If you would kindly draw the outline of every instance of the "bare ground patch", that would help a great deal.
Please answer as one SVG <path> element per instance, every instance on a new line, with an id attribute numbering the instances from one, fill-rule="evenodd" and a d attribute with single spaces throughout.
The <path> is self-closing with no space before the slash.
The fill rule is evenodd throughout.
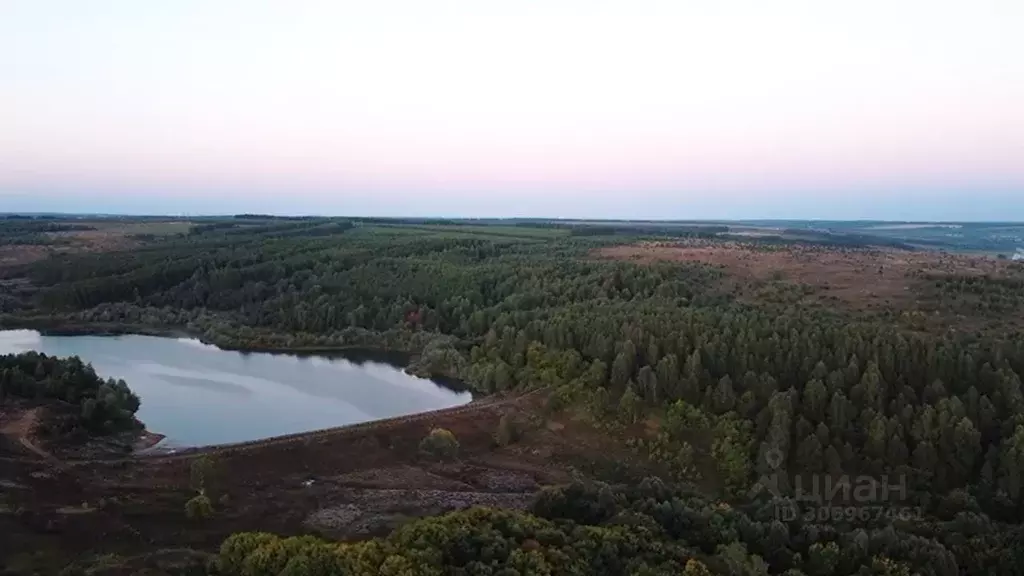
<path id="1" fill-rule="evenodd" d="M 772 283 L 796 285 L 803 290 L 802 296 L 820 299 L 837 300 L 857 308 L 914 307 L 923 276 L 930 274 L 966 274 L 973 275 L 998 274 L 1006 264 L 992 259 L 934 252 L 914 252 L 889 249 L 867 249 L 839 248 L 811 245 L 768 246 L 741 242 L 698 241 L 646 243 L 600 248 L 593 253 L 594 257 L 647 263 L 660 262 L 697 262 L 725 269 L 732 278 L 744 284 L 740 296 L 754 299 L 765 296 L 762 291 Z"/>
<path id="2" fill-rule="evenodd" d="M 484 506 L 517 509 L 526 509 L 533 500 L 533 492 L 517 493 L 471 492 L 412 489 L 336 489 L 333 498 L 347 501 L 322 508 L 309 515 L 305 522 L 307 527 L 336 538 L 361 538 L 388 533 L 398 526 L 414 518 L 429 515 L 434 515 L 475 506 Z"/>
<path id="3" fill-rule="evenodd" d="M 52 232 L 47 234 L 50 238 L 67 240 L 70 244 L 79 246 L 89 250 L 100 251 L 129 248 L 139 243 L 139 237 L 155 237 L 170 236 L 178 234 L 186 234 L 191 230 L 193 223 L 186 221 L 175 221 L 131 222 L 99 220 L 101 221 L 82 221 L 77 223 L 92 229 Z"/>
<path id="4" fill-rule="evenodd" d="M 0 269 L 22 265 L 44 259 L 51 254 L 52 249 L 46 246 L 40 245 L 6 245 L 0 247 Z"/>
<path id="5" fill-rule="evenodd" d="M 194 223 L 183 221 L 126 222 L 112 220 L 86 221 L 87 220 L 73 222 L 89 229 L 46 232 L 42 235 L 48 240 L 44 243 L 32 243 L 0 245 L 0 270 L 19 266 L 45 259 L 52 255 L 74 254 L 92 252 L 102 252 L 132 249 L 143 244 L 146 238 L 150 239 L 188 233 Z"/>
<path id="6" fill-rule="evenodd" d="M 40 417 L 40 407 L 30 409 L 13 411 L 9 410 L 0 414 L 0 435 L 6 436 L 28 451 L 45 460 L 55 461 L 54 456 L 38 445 L 33 438 L 35 429 Z"/>

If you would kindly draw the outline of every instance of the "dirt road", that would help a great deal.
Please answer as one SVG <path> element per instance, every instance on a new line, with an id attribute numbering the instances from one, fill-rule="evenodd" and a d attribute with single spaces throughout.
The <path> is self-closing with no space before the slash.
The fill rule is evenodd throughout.
<path id="1" fill-rule="evenodd" d="M 39 407 L 18 413 L 8 421 L 5 417 L 0 423 L 0 434 L 9 437 L 26 449 L 45 460 L 56 463 L 57 459 L 53 455 L 36 444 L 32 440 L 33 432 L 39 420 Z"/>

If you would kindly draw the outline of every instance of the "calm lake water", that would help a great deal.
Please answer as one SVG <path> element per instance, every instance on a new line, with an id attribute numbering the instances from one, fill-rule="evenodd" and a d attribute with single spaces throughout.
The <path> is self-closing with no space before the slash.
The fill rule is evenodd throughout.
<path id="1" fill-rule="evenodd" d="M 407 375 L 401 368 L 381 361 L 351 360 L 338 357 L 302 356 L 227 351 L 193 340 L 133 335 L 119 336 L 43 336 L 33 330 L 0 331 L 0 354 L 36 351 L 55 356 L 77 356 L 93 365 L 99 376 L 124 379 L 142 400 L 138 416 L 151 431 L 167 435 L 164 445 L 178 447 L 238 442 L 416 413 L 465 404 L 472 400 L 469 392 L 457 392 L 432 381 Z"/>

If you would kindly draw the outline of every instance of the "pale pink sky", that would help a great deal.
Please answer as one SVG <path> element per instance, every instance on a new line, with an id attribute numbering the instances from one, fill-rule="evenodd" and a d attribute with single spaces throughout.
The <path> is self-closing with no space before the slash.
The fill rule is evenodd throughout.
<path id="1" fill-rule="evenodd" d="M 0 0 L 0 210 L 57 210 L 213 212 L 263 210 L 376 214 L 525 215 L 686 218 L 774 217 L 981 218 L 1024 218 L 1024 3 L 1017 0 L 867 0 L 829 3 L 820 0 L 624 1 L 596 0 L 507 1 L 397 0 L 310 2 Z"/>

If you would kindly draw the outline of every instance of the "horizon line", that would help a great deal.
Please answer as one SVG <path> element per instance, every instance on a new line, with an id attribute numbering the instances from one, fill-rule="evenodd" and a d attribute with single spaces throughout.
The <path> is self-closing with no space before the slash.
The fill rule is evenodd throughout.
<path id="1" fill-rule="evenodd" d="M 399 220 L 426 219 L 435 220 L 470 221 L 516 220 L 521 221 L 557 221 L 653 223 L 759 223 L 782 222 L 832 222 L 857 223 L 926 224 L 942 225 L 957 224 L 993 224 L 1024 225 L 1024 220 L 902 220 L 865 218 L 853 219 L 831 218 L 747 218 L 725 219 L 719 218 L 657 219 L 562 217 L 494 216 L 483 217 L 440 215 L 414 215 L 398 216 L 313 213 L 303 214 L 289 214 L 269 212 L 199 213 L 174 212 L 162 213 L 127 213 L 44 211 L 0 211 L 0 217 L 23 216 L 29 217 L 50 216 L 117 218 L 234 218 L 240 216 L 262 216 L 278 218 L 337 218 Z"/>

